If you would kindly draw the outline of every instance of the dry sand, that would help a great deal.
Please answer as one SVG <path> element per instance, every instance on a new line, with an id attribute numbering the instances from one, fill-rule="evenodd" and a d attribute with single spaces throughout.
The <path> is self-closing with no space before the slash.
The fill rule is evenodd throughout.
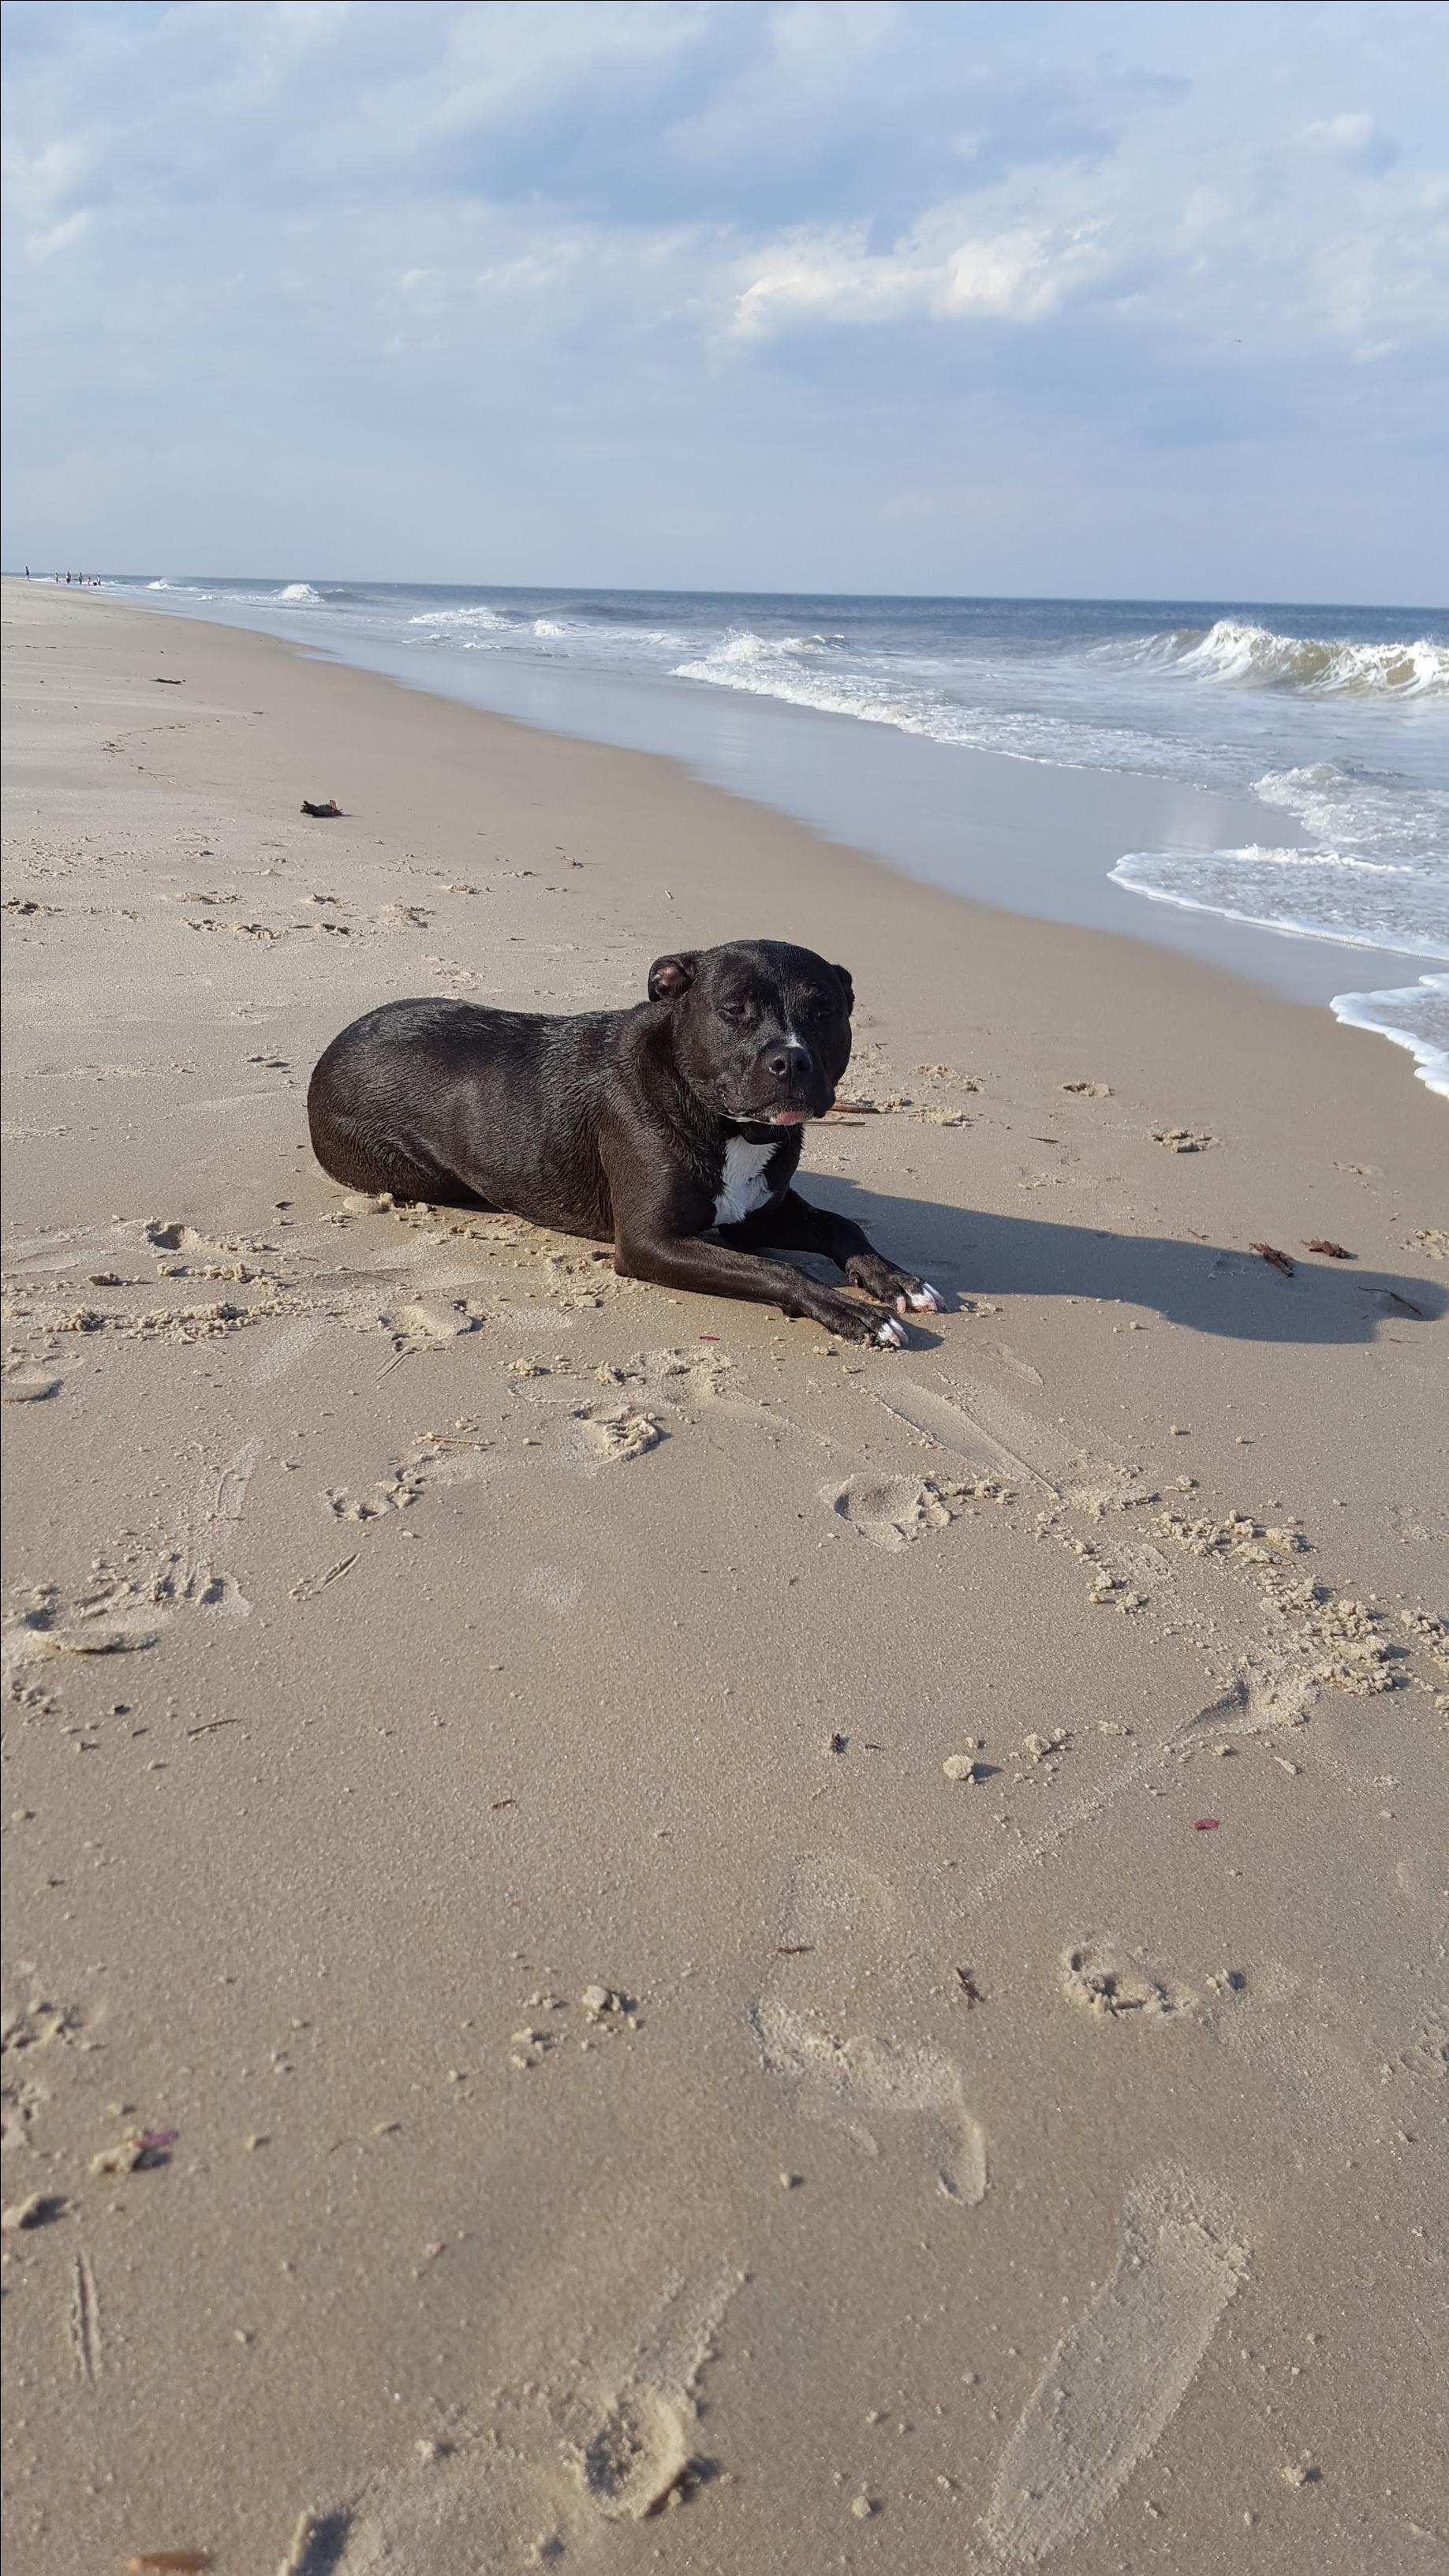
<path id="1" fill-rule="evenodd" d="M 6 2240 L 8 2516 L 16 2576 L 64 2576 L 209 2551 L 220 2576 L 475 2576 L 535 2565 L 725 2571 L 1426 2571 L 1447 2564 L 1441 2420 L 1446 1792 L 1447 1120 L 1395 1050 L 1141 944 L 1025 923 L 931 893 L 647 758 L 540 735 L 245 636 L 6 584 L 9 856 Z M 508 1221 L 350 1202 L 311 1163 L 302 1106 L 314 1054 L 360 1008 L 428 989 L 547 1008 L 632 999 L 659 950 L 736 933 L 800 937 L 852 966 L 861 1002 L 849 1092 L 876 1111 L 812 1133 L 810 1173 L 952 1299 L 902 1356 L 833 1349 L 813 1326 L 620 1282 L 593 1250 Z"/>

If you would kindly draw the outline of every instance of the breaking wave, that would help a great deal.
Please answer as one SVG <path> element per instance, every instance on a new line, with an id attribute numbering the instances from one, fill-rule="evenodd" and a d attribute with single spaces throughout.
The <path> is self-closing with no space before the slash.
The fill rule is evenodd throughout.
<path id="1" fill-rule="evenodd" d="M 977 667 L 960 666 L 946 678 L 967 694 L 957 696 L 937 683 L 933 663 L 852 655 L 846 637 L 826 635 L 773 637 L 734 628 L 704 655 L 673 665 L 671 675 L 904 732 L 948 746 L 984 750 L 1043 765 L 1116 769 L 1143 774 L 1182 775 L 1194 748 L 1171 737 L 1158 738 L 1071 712 L 993 704 L 988 699 L 994 675 Z"/>
<path id="2" fill-rule="evenodd" d="M 516 614 L 511 615 L 486 605 L 475 605 L 431 610 L 411 615 L 407 621 L 410 628 L 435 628 L 445 633 L 465 636 L 470 632 L 512 631 L 522 622 Z"/>
<path id="3" fill-rule="evenodd" d="M 733 628 L 703 656 L 680 666 L 675 676 L 731 681 L 736 685 L 750 685 L 737 677 L 742 673 L 759 673 L 764 686 L 771 674 L 784 678 L 795 660 L 838 651 L 848 643 L 844 634 L 808 633 L 771 637 L 749 628 Z"/>
<path id="4" fill-rule="evenodd" d="M 279 604 L 295 605 L 304 604 L 321 604 L 321 594 L 306 581 L 288 583 L 275 594 Z"/>
<path id="5" fill-rule="evenodd" d="M 1203 630 L 1181 629 L 1151 638 L 1142 658 L 1162 662 L 1187 675 L 1246 687 L 1328 696 L 1405 699 L 1449 697 L 1449 648 L 1421 638 L 1408 643 L 1352 643 L 1339 640 L 1285 636 L 1263 626 L 1226 618 Z"/>

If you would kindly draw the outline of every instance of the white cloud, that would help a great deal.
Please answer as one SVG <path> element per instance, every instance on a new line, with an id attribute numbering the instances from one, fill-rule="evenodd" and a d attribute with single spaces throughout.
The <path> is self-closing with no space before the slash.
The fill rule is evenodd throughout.
<path id="1" fill-rule="evenodd" d="M 1371 362 L 1424 339 L 1449 316 L 1449 187 L 1442 184 L 1418 190 L 1384 230 L 1360 236 L 1348 230 L 1325 243 L 1317 264 L 1318 291 L 1330 326 L 1358 361 Z"/>
<path id="2" fill-rule="evenodd" d="M 863 231 L 772 247 L 749 263 L 754 273 L 736 299 L 730 326 L 732 337 L 756 339 L 799 320 L 871 325 L 923 315 L 940 320 L 992 316 L 1024 323 L 1039 320 L 1054 312 L 1068 293 L 1101 269 L 1101 254 L 1091 231 L 1051 233 L 1027 228 L 963 239 L 933 257 L 918 241 L 872 256 L 863 249 Z"/>
<path id="3" fill-rule="evenodd" d="M 1303 127 L 1301 139 L 1312 149 L 1378 173 L 1392 167 L 1399 157 L 1397 147 L 1381 133 L 1372 114 L 1362 111 L 1341 113 L 1329 118 L 1313 120 Z"/>
<path id="4" fill-rule="evenodd" d="M 1304 140 L 1322 148 L 1336 152 L 1357 153 L 1373 135 L 1374 121 L 1367 113 L 1353 113 L 1312 121 L 1303 128 Z"/>
<path id="5" fill-rule="evenodd" d="M 33 143 L 7 138 L 0 164 L 6 208 L 16 224 L 27 258 L 44 259 L 80 240 L 90 225 L 90 210 L 67 203 L 79 193 L 87 172 L 89 156 L 81 143 L 65 138 Z"/>
<path id="6" fill-rule="evenodd" d="M 1093 240 L 1086 231 L 1053 237 L 1025 230 L 985 239 L 967 240 L 952 251 L 945 264 L 945 284 L 941 302 L 932 308 L 950 314 L 993 313 L 1024 321 L 1039 319 L 1055 310 L 1073 285 L 1084 282 L 1097 260 Z"/>
<path id="7" fill-rule="evenodd" d="M 81 208 L 54 225 L 28 235 L 24 244 L 30 258 L 46 258 L 77 243 L 90 227 L 91 214 L 89 209 Z"/>
<path id="8" fill-rule="evenodd" d="M 80 144 L 72 140 L 56 139 L 35 143 L 7 138 L 3 154 L 4 186 L 23 210 L 34 212 L 50 208 L 77 185 L 85 166 L 86 156 Z"/>

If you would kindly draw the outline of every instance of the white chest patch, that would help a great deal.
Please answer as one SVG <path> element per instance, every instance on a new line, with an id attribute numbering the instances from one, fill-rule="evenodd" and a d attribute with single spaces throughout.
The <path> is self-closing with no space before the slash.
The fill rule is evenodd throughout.
<path id="1" fill-rule="evenodd" d="M 738 1136 L 727 1139 L 721 1186 L 715 1200 L 714 1220 L 717 1225 L 738 1223 L 766 1204 L 770 1196 L 769 1187 L 763 1176 L 765 1168 L 777 1150 L 776 1142 L 752 1143 Z"/>

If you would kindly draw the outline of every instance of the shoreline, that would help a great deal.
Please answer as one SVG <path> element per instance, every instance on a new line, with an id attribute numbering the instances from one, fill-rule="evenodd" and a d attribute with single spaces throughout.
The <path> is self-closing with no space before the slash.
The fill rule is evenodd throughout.
<path id="1" fill-rule="evenodd" d="M 1149 2543 L 1182 2576 L 1431 2564 L 1440 2450 L 1416 2355 L 1437 2319 L 1436 2249 L 1420 2232 L 1444 2118 L 1424 1960 L 1443 1946 L 1449 1645 L 1434 1588 L 1449 1542 L 1441 1113 L 1397 1053 L 1233 975 L 1128 936 L 1031 920 L 916 883 L 656 757 L 532 729 L 221 624 L 173 624 L 6 589 L 6 2428 L 8 2536 L 34 2576 L 204 2550 L 226 2576 L 327 2550 L 335 2576 L 612 2558 L 624 2576 L 972 2566 L 1108 2576 Z M 362 1008 L 424 990 L 553 1011 L 634 1000 L 653 955 L 758 928 L 826 950 L 856 976 L 855 1115 L 812 1129 L 800 1182 L 949 1292 L 901 1355 L 860 1354 L 766 1310 L 640 1287 L 584 1245 L 487 1214 L 394 1208 L 339 1192 L 311 1162 L 303 1101 L 315 1055 Z"/>
<path id="2" fill-rule="evenodd" d="M 1138 972 L 1183 980 L 1161 983 L 1161 1009 L 1176 1012 L 1192 993 L 1198 1012 L 1212 1018 L 1215 994 L 1232 1014 L 1251 1002 L 1311 1019 L 1341 1039 L 1376 1038 L 1378 1047 L 1357 1051 L 1360 1065 L 1377 1056 L 1380 1078 L 1373 1089 L 1387 1106 L 1394 1077 L 1408 1072 L 1399 1041 L 1383 1056 L 1384 1031 L 1324 1014 L 1322 993 L 1289 993 L 1220 956 L 1200 953 L 1190 942 L 1160 941 L 1116 920 L 1098 926 L 1016 909 L 900 869 L 878 851 L 821 830 L 775 801 L 715 782 L 677 753 L 640 748 L 595 734 L 561 732 L 551 723 L 463 698 L 391 667 L 372 666 L 264 628 L 186 615 L 175 622 L 219 639 L 246 638 L 296 665 L 370 682 L 426 707 L 464 714 L 483 726 L 573 751 L 582 764 L 591 752 L 619 764 L 619 777 L 668 775 L 707 801 L 718 797 L 745 817 L 760 817 L 763 834 L 784 836 L 792 852 L 802 846 L 812 855 L 812 893 L 820 890 L 823 869 L 833 881 L 848 872 L 870 910 L 872 895 L 929 904 L 933 923 L 989 925 L 1010 965 L 1016 1007 L 1027 1007 L 1031 983 L 1031 941 L 1041 938 L 1056 967 L 1076 958 L 1101 958 L 1135 990 Z M 1026 770 L 1032 784 L 1045 784 L 1054 817 L 1062 780 L 1082 780 L 1109 816 L 1120 780 L 1113 772 L 1060 772 L 999 754 L 915 743 L 901 737 L 902 750 L 936 752 L 948 766 L 959 760 L 1012 776 Z M 803 724 L 857 737 L 861 730 L 847 719 L 793 706 L 764 705 L 767 722 L 778 717 L 787 735 Z M 132 614 L 132 604 L 101 593 L 62 590 L 84 618 L 99 606 L 124 618 Z M 1257 943 L 1270 952 L 1296 949 L 1298 942 L 1264 932 Z M 134 612 L 150 626 L 170 624 L 169 612 L 143 608 Z M 1211 807 L 1234 802 L 1194 789 L 1192 798 Z M 1332 950 L 1335 961 L 1366 953 Z M 1169 908 L 1155 902 L 1141 907 L 1156 914 Z M 1116 840 L 1108 821 L 1103 846 Z M 1131 778 L 1128 789 L 1153 783 Z M 5 576 L 1 597 L 15 577 Z M 1303 942 L 1318 950 L 1329 943 Z"/>
<path id="3" fill-rule="evenodd" d="M 310 635 L 274 607 L 219 620 L 182 603 L 104 595 L 114 603 L 176 622 L 214 624 L 273 637 L 292 649 L 550 732 L 675 760 L 693 777 L 804 824 L 828 841 L 848 842 L 898 874 L 1022 916 L 1101 930 L 1216 965 L 1289 998 L 1329 1005 L 1340 992 L 1432 971 L 1433 956 L 1268 927 L 1245 916 L 1128 889 L 1113 876 L 1118 863 L 1164 844 L 1202 850 L 1259 841 L 1284 849 L 1308 846 L 1303 825 L 1245 790 L 1219 790 L 1138 771 L 1083 767 L 926 737 L 749 691 L 718 691 L 679 679 L 492 658 L 372 640 L 307 609 Z M 1393 1044 L 1409 1044 L 1396 1030 L 1376 1029 Z"/>

